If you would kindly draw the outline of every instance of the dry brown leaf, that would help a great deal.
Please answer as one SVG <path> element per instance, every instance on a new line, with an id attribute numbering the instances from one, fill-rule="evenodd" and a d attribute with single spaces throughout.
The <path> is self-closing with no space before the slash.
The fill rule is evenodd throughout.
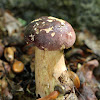
<path id="1" fill-rule="evenodd" d="M 11 15 L 7 12 L 6 13 L 5 11 L 4 16 L 5 27 L 8 32 L 8 35 L 11 36 L 14 32 L 18 32 L 19 31 L 21 26 L 22 26 L 20 22 L 17 20 Z"/>
<path id="2" fill-rule="evenodd" d="M 81 95 L 79 96 L 79 100 L 97 100 L 97 99 L 94 92 L 91 88 L 92 87 L 87 86 L 85 83 L 82 88 L 83 88 L 81 91 Z"/>
<path id="3" fill-rule="evenodd" d="M 79 44 L 83 44 L 84 41 L 85 45 L 87 45 L 87 47 L 91 49 L 94 53 L 100 56 L 100 40 L 97 39 L 95 35 L 91 34 L 88 32 L 81 32 L 77 34 L 77 39 Z"/>

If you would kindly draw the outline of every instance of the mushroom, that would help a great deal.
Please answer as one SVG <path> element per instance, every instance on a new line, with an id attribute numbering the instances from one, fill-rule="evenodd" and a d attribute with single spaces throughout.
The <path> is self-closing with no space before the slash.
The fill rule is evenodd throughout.
<path id="1" fill-rule="evenodd" d="M 13 64 L 12 68 L 13 72 L 18 73 L 19 73 L 23 72 L 24 68 L 24 64 L 20 61 L 15 61 Z"/>
<path id="2" fill-rule="evenodd" d="M 6 49 L 5 47 L 4 53 L 4 57 L 5 57 L 7 61 L 12 62 L 13 62 L 14 58 L 14 52 L 17 50 L 13 47 L 7 47 Z"/>
<path id="3" fill-rule="evenodd" d="M 26 27 L 25 34 L 25 38 L 28 44 L 29 42 L 34 43 L 35 47 L 35 72 L 36 90 L 36 94 L 37 96 L 40 95 L 40 97 L 43 97 L 50 94 L 50 93 L 54 91 L 54 87 L 60 83 L 58 79 L 62 73 L 62 71 L 63 73 L 66 69 L 67 71 L 64 58 L 63 49 L 67 49 L 71 47 L 74 44 L 76 37 L 75 33 L 71 25 L 66 21 L 64 21 L 64 20 L 49 16 L 43 16 L 33 21 Z M 63 100 L 64 99 L 60 99 L 58 100 Z M 55 99 L 57 100 L 59 99 Z"/>

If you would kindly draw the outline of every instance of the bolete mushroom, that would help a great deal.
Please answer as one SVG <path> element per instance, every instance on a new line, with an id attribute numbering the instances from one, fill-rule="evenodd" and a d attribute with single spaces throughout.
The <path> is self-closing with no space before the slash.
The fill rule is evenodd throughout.
<path id="1" fill-rule="evenodd" d="M 42 98 L 43 97 L 50 94 L 50 93 L 54 91 L 54 87 L 59 84 L 58 78 L 66 69 L 67 71 L 64 58 L 63 49 L 67 49 L 69 48 L 74 44 L 76 37 L 75 33 L 71 25 L 66 21 L 64 21 L 64 20 L 49 16 L 43 16 L 33 21 L 26 27 L 25 34 L 25 38 L 28 44 L 30 42 L 35 44 L 35 73 L 36 89 L 36 93 L 37 97 L 39 94 Z M 57 98 L 56 100 L 58 100 Z M 60 98 L 59 100 L 61 100 Z"/>
<path id="2" fill-rule="evenodd" d="M 16 60 L 13 64 L 12 68 L 13 72 L 18 73 L 19 73 L 23 72 L 24 68 L 24 64 L 20 61 Z"/>

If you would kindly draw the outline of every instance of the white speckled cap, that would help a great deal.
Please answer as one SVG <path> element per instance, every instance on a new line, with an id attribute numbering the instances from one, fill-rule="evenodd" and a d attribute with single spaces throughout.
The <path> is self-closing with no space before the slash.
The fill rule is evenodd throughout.
<path id="1" fill-rule="evenodd" d="M 27 42 L 31 42 L 40 49 L 43 50 L 50 50 L 48 51 L 57 50 L 61 50 L 65 48 L 69 48 L 74 44 L 76 37 L 75 33 L 72 27 L 68 22 L 61 19 L 59 19 L 54 17 L 48 16 L 44 16 L 42 17 L 41 17 L 33 21 L 26 27 L 25 34 L 25 38 Z"/>

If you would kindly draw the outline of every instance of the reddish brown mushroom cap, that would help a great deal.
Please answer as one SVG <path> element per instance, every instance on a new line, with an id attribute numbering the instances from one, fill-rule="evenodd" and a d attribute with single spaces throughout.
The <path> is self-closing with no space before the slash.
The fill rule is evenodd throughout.
<path id="1" fill-rule="evenodd" d="M 26 27 L 25 34 L 25 38 L 27 42 L 31 42 L 35 44 L 35 47 L 36 45 L 39 49 L 44 50 L 48 50 L 52 51 L 53 50 L 57 50 L 67 48 L 69 48 L 74 44 L 76 37 L 75 33 L 72 27 L 68 22 L 64 21 L 64 20 L 49 16 L 50 17 L 46 16 L 42 16 L 44 17 L 40 17 L 40 18 L 33 21 Z"/>

